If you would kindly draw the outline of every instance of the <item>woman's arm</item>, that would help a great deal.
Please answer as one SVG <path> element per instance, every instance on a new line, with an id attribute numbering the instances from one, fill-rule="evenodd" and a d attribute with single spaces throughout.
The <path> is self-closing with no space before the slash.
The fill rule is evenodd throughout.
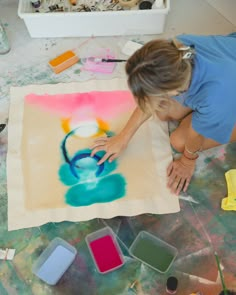
<path id="1" fill-rule="evenodd" d="M 189 125 L 191 126 L 189 126 L 186 140 L 184 149 L 183 156 L 186 156 L 184 157 L 192 159 L 194 158 L 198 158 L 198 152 L 202 150 L 204 140 L 206 139 L 192 128 L 192 124 Z"/>
<path id="2" fill-rule="evenodd" d="M 101 137 L 95 140 L 93 146 L 90 148 L 92 149 L 91 156 L 93 157 L 98 151 L 102 151 L 102 150 L 106 152 L 102 159 L 97 164 L 101 164 L 108 159 L 109 159 L 109 163 L 110 162 L 117 158 L 120 154 L 127 146 L 132 137 L 138 129 L 151 115 L 149 115 L 145 113 L 138 107 L 136 107 L 136 108 L 125 126 L 120 133 L 112 137 Z"/>

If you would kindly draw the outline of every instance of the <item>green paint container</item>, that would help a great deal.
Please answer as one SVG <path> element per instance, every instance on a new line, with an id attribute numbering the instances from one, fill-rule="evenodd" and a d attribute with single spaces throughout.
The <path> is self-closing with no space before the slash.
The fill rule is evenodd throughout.
<path id="1" fill-rule="evenodd" d="M 150 267 L 160 272 L 160 273 L 164 273 L 168 271 L 177 255 L 178 252 L 176 248 L 172 246 L 161 240 L 155 236 L 145 231 L 141 231 L 136 238 L 129 249 L 130 255 L 139 260 Z"/>

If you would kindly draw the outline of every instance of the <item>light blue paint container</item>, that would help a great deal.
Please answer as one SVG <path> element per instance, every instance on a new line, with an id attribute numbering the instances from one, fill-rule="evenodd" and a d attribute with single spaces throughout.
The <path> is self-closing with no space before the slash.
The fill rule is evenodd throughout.
<path id="1" fill-rule="evenodd" d="M 77 253 L 77 250 L 67 242 L 60 238 L 54 238 L 48 246 L 39 257 L 33 265 L 32 270 L 35 275 L 45 282 L 50 285 L 55 285 L 73 262 Z"/>

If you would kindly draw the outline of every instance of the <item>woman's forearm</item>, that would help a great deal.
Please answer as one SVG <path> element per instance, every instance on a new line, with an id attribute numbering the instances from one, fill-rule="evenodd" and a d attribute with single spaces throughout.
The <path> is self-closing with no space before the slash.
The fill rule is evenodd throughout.
<path id="1" fill-rule="evenodd" d="M 193 159 L 198 157 L 198 152 L 201 151 L 203 145 L 204 139 L 204 137 L 198 133 L 193 129 L 191 125 L 190 125 L 187 136 L 185 144 L 184 152 L 183 153 L 186 157 L 193 158 Z"/>
<path id="2" fill-rule="evenodd" d="M 130 140 L 137 130 L 151 115 L 145 113 L 138 107 L 137 106 L 133 113 L 129 119 L 127 123 L 120 133 L 125 140 L 128 141 Z"/>

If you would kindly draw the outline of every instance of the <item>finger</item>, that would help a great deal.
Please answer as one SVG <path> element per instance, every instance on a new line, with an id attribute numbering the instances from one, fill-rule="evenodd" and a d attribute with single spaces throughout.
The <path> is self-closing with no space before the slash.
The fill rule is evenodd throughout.
<path id="1" fill-rule="evenodd" d="M 184 187 L 185 183 L 185 180 L 183 179 L 181 179 L 178 186 L 176 193 L 176 195 L 179 195 L 181 191 Z"/>
<path id="2" fill-rule="evenodd" d="M 98 137 L 93 141 L 95 142 L 102 141 L 100 140 L 105 141 L 109 140 L 109 138 L 104 136 L 100 136 L 102 137 Z"/>
<path id="3" fill-rule="evenodd" d="M 114 154 L 110 156 L 109 161 L 110 162 L 114 161 L 117 157 L 118 159 L 118 153 L 116 154 Z"/>
<path id="4" fill-rule="evenodd" d="M 93 145 L 89 146 L 89 149 L 93 150 L 98 147 L 104 146 L 104 144 L 100 143 L 93 143 Z"/>
<path id="5" fill-rule="evenodd" d="M 100 165 L 106 161 L 110 156 L 109 152 L 108 154 L 107 152 L 97 163 L 97 165 Z"/>
<path id="6" fill-rule="evenodd" d="M 168 185 L 167 183 L 168 187 L 171 187 L 175 182 L 179 183 L 179 181 L 176 174 L 175 174 L 173 170 L 170 175 L 168 181 Z"/>
<path id="7" fill-rule="evenodd" d="M 97 152 L 101 151 L 105 151 L 106 150 L 106 146 L 105 145 L 103 146 L 98 146 L 94 148 L 90 154 L 90 157 L 93 157 Z"/>
<path id="8" fill-rule="evenodd" d="M 171 188 L 171 192 L 176 194 L 178 188 L 179 182 L 176 181 L 172 183 Z"/>
<path id="9" fill-rule="evenodd" d="M 190 183 L 190 180 L 192 179 L 186 179 L 185 185 L 184 186 L 183 191 L 186 192 Z"/>
<path id="10" fill-rule="evenodd" d="M 173 169 L 173 162 L 171 162 L 168 167 L 167 170 L 167 176 L 171 176 L 170 175 Z"/>
<path id="11" fill-rule="evenodd" d="M 107 144 L 108 139 L 107 141 L 107 139 L 102 139 L 104 140 L 98 140 L 94 141 L 92 145 L 91 144 L 90 149 L 93 149 L 97 147 L 98 146 Z"/>

